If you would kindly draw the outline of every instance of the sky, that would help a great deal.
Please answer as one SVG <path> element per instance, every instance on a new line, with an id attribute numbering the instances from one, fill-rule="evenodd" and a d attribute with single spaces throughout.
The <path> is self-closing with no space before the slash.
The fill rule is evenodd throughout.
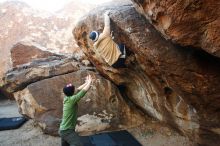
<path id="1" fill-rule="evenodd" d="M 18 0 L 21 1 L 25 2 L 29 5 L 34 8 L 39 9 L 45 10 L 47 11 L 54 12 L 60 9 L 65 5 L 72 1 L 75 1 L 73 0 Z M 76 0 L 79 1 L 87 3 L 95 4 L 99 4 L 110 1 L 111 0 Z M 11 1 L 11 0 L 0 0 L 0 2 Z M 14 1 L 16 0 L 13 0 Z"/>

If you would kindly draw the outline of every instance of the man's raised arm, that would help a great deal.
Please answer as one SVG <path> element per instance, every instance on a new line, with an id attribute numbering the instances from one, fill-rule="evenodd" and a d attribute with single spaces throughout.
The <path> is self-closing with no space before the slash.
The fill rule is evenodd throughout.
<path id="1" fill-rule="evenodd" d="M 104 27 L 103 34 L 108 35 L 110 35 L 110 16 L 109 18 L 110 11 L 106 11 L 104 14 Z"/>
<path id="2" fill-rule="evenodd" d="M 84 84 L 77 88 L 77 90 L 81 90 L 79 92 L 70 98 L 73 102 L 74 103 L 79 101 L 86 93 L 89 89 L 92 82 L 91 74 L 90 76 L 89 74 L 86 78 L 86 80 Z"/>

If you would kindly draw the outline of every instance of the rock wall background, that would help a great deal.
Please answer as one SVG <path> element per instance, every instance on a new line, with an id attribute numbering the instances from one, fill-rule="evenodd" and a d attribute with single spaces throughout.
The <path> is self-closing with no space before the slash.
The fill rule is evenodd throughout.
<path id="1" fill-rule="evenodd" d="M 1 58 L 0 63 L 1 68 L 0 71 L 0 80 L 4 73 L 12 67 L 12 63 L 10 58 L 10 51 L 13 46 L 20 42 L 23 42 L 36 45 L 40 48 L 57 53 L 64 54 L 69 54 L 71 53 L 78 54 L 78 56 L 83 56 L 83 54 L 80 50 L 76 44 L 74 40 L 71 32 L 75 24 L 79 17 L 80 17 L 96 5 L 81 4 L 79 1 L 77 1 L 70 3 L 62 9 L 54 13 L 51 13 L 44 11 L 34 9 L 25 3 L 18 1 L 9 1 L 0 4 L 0 50 L 1 50 L 0 57 Z"/>

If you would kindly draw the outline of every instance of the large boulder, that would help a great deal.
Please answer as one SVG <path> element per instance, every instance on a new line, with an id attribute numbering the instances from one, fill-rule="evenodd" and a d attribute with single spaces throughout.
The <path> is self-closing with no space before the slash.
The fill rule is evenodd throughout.
<path id="1" fill-rule="evenodd" d="M 102 75 L 124 88 L 124 94 L 144 112 L 161 121 L 168 123 L 185 135 L 187 135 L 198 143 L 215 146 L 219 144 L 220 134 L 219 130 L 220 126 L 220 114 L 218 109 L 220 108 L 220 88 L 219 84 L 220 78 L 220 60 L 210 55 L 203 51 L 192 48 L 185 48 L 175 45 L 163 38 L 157 30 L 141 15 L 137 12 L 131 3 L 126 2 L 114 2 L 95 9 L 81 19 L 76 27 L 74 28 L 73 33 L 78 44 L 91 61 Z M 93 49 L 93 42 L 88 37 L 89 32 L 93 30 L 97 30 L 101 32 L 103 28 L 103 15 L 106 10 L 111 10 L 111 27 L 113 31 L 116 42 L 121 42 L 126 43 L 128 55 L 125 69 L 115 69 L 107 65 L 103 60 Z"/>
<path id="2" fill-rule="evenodd" d="M 43 59 L 35 60 L 32 62 L 18 66 L 7 72 L 3 78 L 2 89 L 3 90 L 8 93 L 13 93 L 23 89 L 28 85 L 35 82 L 39 81 L 43 79 L 49 78 L 60 75 L 65 74 L 79 70 L 80 66 L 80 63 L 78 62 L 73 58 L 65 58 L 57 56 L 53 56 Z"/>
<path id="3" fill-rule="evenodd" d="M 192 46 L 197 47 L 204 50 L 209 53 L 218 57 L 220 57 L 220 24 L 219 26 L 220 20 L 220 0 L 189 0 L 185 1 L 181 0 L 132 0 L 135 5 L 137 10 L 147 18 L 162 34 L 166 39 L 170 39 L 174 42 L 186 46 Z"/>

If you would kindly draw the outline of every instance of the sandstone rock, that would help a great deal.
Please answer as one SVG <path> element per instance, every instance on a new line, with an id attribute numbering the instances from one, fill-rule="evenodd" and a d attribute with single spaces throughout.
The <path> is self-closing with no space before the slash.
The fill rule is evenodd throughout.
<path id="1" fill-rule="evenodd" d="M 2 88 L 3 90 L 8 93 L 12 93 L 23 89 L 28 85 L 37 81 L 39 81 L 46 78 L 51 78 L 51 77 L 60 75 L 65 74 L 79 70 L 80 66 L 78 62 L 72 58 L 67 58 L 52 56 L 51 57 L 44 59 L 36 60 L 27 64 L 25 64 L 15 68 L 4 75 L 3 80 Z"/>
<path id="2" fill-rule="evenodd" d="M 220 57 L 220 24 L 219 26 L 220 20 L 220 0 L 202 0 L 204 1 L 196 0 L 189 0 L 185 1 L 179 0 L 132 0 L 136 6 L 137 10 L 145 16 L 162 34 L 165 38 L 170 39 L 174 42 L 184 46 L 191 46 L 198 47 L 215 56 Z"/>
<path id="3" fill-rule="evenodd" d="M 83 50 L 100 73 L 118 85 L 124 88 L 124 94 L 136 104 L 142 110 L 158 120 L 167 122 L 172 126 L 180 130 L 183 134 L 187 135 L 198 143 L 212 146 L 219 142 L 219 133 L 214 131 L 220 127 L 219 99 L 220 95 L 220 86 L 218 85 L 220 81 L 220 60 L 208 54 L 203 51 L 192 48 L 183 48 L 175 45 L 163 38 L 151 24 L 141 15 L 137 13 L 135 9 L 130 3 L 115 2 L 95 9 L 86 16 L 81 19 L 81 20 L 73 31 L 74 36 L 78 44 Z M 125 43 L 128 49 L 128 55 L 126 63 L 127 68 L 123 69 L 115 69 L 107 65 L 99 55 L 94 52 L 92 44 L 88 37 L 89 32 L 93 30 L 97 30 L 101 32 L 103 28 L 103 15 L 106 10 L 111 10 L 110 16 L 112 20 L 111 27 L 114 32 L 115 41 Z"/>
<path id="4" fill-rule="evenodd" d="M 11 50 L 11 54 L 12 66 L 15 67 L 18 65 L 20 65 L 24 64 L 29 63 L 34 60 L 38 58 L 46 58 L 50 56 L 59 56 L 59 55 L 48 51 L 41 49 L 43 47 L 41 47 L 37 44 L 25 42 L 19 42 L 21 43 L 17 43 Z"/>
<path id="5" fill-rule="evenodd" d="M 109 81 L 100 76 L 94 72 L 84 71 L 79 71 L 42 80 L 29 85 L 23 90 L 15 93 L 15 97 L 17 102 L 19 106 L 20 112 L 25 115 L 38 121 L 45 132 L 53 135 L 57 135 L 59 125 L 62 115 L 62 103 L 64 96 L 62 93 L 62 88 L 68 83 L 72 83 L 76 86 L 78 86 L 84 82 L 84 79 L 87 74 L 91 74 L 95 80 L 91 88 L 83 99 L 82 98 L 79 104 L 79 115 L 77 129 L 81 134 L 85 135 L 102 131 L 116 130 L 123 129 L 130 127 L 136 126 L 144 122 L 144 118 L 134 107 L 132 108 L 128 106 L 121 96 L 119 90 Z"/>

